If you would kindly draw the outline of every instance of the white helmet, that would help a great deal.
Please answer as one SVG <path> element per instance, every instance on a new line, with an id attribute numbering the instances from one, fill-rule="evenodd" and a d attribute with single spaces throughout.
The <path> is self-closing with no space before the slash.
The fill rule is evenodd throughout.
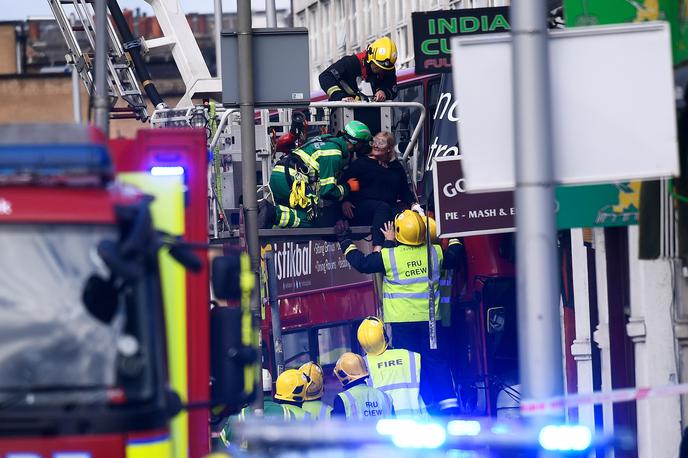
<path id="1" fill-rule="evenodd" d="M 263 368 L 262 371 L 262 378 L 263 392 L 272 392 L 272 378 L 271 374 L 268 369 Z"/>

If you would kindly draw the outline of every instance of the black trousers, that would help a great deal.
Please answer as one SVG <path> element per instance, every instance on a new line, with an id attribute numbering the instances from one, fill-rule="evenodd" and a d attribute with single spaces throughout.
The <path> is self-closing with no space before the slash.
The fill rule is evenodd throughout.
<path id="1" fill-rule="evenodd" d="M 426 405 L 430 406 L 444 400 L 457 398 L 451 374 L 447 349 L 446 334 L 438 329 L 437 337 L 438 341 L 437 349 L 431 351 L 429 343 L 429 329 L 428 322 L 405 322 L 403 323 L 390 323 L 392 335 L 392 343 L 395 348 L 413 351 L 421 354 L 421 370 L 420 393 Z"/>
<path id="2" fill-rule="evenodd" d="M 349 220 L 350 225 L 361 226 L 371 226 L 372 241 L 373 245 L 383 246 L 384 236 L 381 231 L 386 221 L 393 221 L 396 211 L 394 207 L 383 201 L 373 200 L 361 200 L 353 203 L 355 207 L 353 210 L 354 217 Z"/>

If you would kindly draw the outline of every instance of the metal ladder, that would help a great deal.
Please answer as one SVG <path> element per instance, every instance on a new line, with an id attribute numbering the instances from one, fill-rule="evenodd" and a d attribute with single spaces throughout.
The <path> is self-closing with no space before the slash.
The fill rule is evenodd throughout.
<path id="1" fill-rule="evenodd" d="M 92 5 L 95 0 L 47 0 L 63 36 L 69 52 L 67 56 L 68 63 L 75 66 L 90 96 L 94 94 L 94 85 L 95 77 L 94 72 L 95 28 L 94 19 L 95 13 Z M 111 108 L 110 119 L 139 119 L 145 122 L 148 118 L 145 100 L 143 96 L 130 60 L 125 53 L 111 22 L 107 20 L 107 35 L 108 57 L 107 61 L 108 75 L 108 91 Z M 119 98 L 128 103 L 127 107 L 113 107 Z M 80 37 L 85 37 L 88 47 L 84 50 L 79 43 Z M 66 8 L 70 8 L 71 19 L 68 15 Z"/>

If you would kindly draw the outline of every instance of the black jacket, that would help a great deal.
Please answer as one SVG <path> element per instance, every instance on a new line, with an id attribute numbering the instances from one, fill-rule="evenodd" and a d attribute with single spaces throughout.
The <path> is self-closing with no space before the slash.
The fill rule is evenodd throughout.
<path id="1" fill-rule="evenodd" d="M 406 172 L 400 161 L 394 159 L 386 168 L 380 165 L 377 160 L 365 156 L 357 158 L 343 173 L 341 179 L 342 183 L 351 178 L 357 178 L 360 186 L 360 191 L 349 194 L 348 199 L 352 202 L 367 200 L 376 200 L 383 201 L 394 207 L 398 200 L 409 206 L 416 201 L 409 187 Z"/>
<path id="2" fill-rule="evenodd" d="M 344 252 L 347 260 L 354 269 L 362 273 L 385 273 L 385 268 L 381 252 L 372 252 L 367 255 L 357 249 L 351 240 L 346 239 L 340 241 L 340 245 L 342 252 Z M 441 269 L 458 269 L 463 265 L 466 254 L 463 244 L 456 239 L 450 239 L 450 243 L 446 250 L 443 250 L 443 259 Z M 388 249 L 393 242 L 385 241 L 384 247 Z M 351 250 L 346 250 L 351 246 Z"/>
<path id="3" fill-rule="evenodd" d="M 397 94 L 397 80 L 395 71 L 387 71 L 381 74 L 374 74 L 370 68 L 370 64 L 364 61 L 365 52 L 357 54 L 345 56 L 340 59 L 331 65 L 319 75 L 319 80 L 321 88 L 327 94 L 330 101 L 339 101 L 346 97 L 355 97 L 358 90 L 357 78 L 360 77 L 371 84 L 374 95 L 379 89 L 385 93 L 387 100 L 393 100 Z M 351 89 L 355 93 L 350 93 Z"/>

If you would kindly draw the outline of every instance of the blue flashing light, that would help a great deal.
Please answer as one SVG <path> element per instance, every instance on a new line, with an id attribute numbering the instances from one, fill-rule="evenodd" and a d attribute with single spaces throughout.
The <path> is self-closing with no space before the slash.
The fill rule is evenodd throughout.
<path id="1" fill-rule="evenodd" d="M 540 444 L 543 449 L 551 451 L 583 451 L 589 448 L 592 443 L 592 433 L 588 427 L 581 425 L 549 425 L 542 428 L 539 434 L 538 439 Z"/>
<path id="2" fill-rule="evenodd" d="M 387 435 L 391 436 L 393 444 L 400 448 L 437 448 L 443 445 L 446 440 L 446 432 L 443 426 L 433 423 L 419 423 L 409 419 L 386 419 L 378 421 L 376 428 L 377 432 L 382 435 Z"/>
<path id="3" fill-rule="evenodd" d="M 457 436 L 475 436 L 479 435 L 481 430 L 481 426 L 479 422 L 474 420 L 452 420 L 447 423 L 447 431 L 450 435 Z"/>
<path id="4" fill-rule="evenodd" d="M 155 166 L 150 169 L 151 175 L 156 176 L 180 176 L 184 174 L 184 168 L 180 166 Z"/>
<path id="5" fill-rule="evenodd" d="M 0 182 L 8 184 L 28 183 L 45 184 L 53 182 L 63 182 L 68 184 L 89 183 L 99 184 L 112 175 L 112 164 L 107 150 L 103 145 L 89 144 L 58 144 L 54 145 L 2 144 L 0 148 Z"/>
<path id="6" fill-rule="evenodd" d="M 509 427 L 507 425 L 503 424 L 496 424 L 492 426 L 491 431 L 493 434 L 498 435 L 503 435 L 507 434 L 511 431 Z"/>

